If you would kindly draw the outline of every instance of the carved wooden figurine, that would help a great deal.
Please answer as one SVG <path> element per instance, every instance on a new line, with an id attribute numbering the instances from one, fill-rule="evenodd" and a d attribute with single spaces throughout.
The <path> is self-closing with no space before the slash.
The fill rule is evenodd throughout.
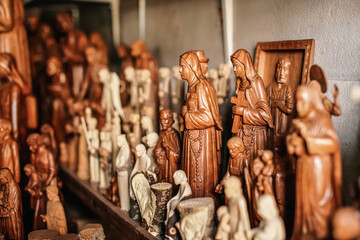
<path id="1" fill-rule="evenodd" d="M 237 96 L 232 98 L 230 101 L 236 105 L 232 107 L 233 119 L 232 133 L 242 138 L 250 164 L 256 156 L 257 152 L 268 147 L 267 134 L 267 128 L 273 128 L 273 122 L 263 81 L 259 75 L 255 71 L 250 55 L 246 50 L 239 49 L 230 57 L 234 67 L 234 71 L 237 78 L 235 92 Z"/>
<path id="2" fill-rule="evenodd" d="M 46 215 L 40 215 L 43 220 L 43 221 L 47 223 L 47 229 L 58 231 L 61 234 L 66 234 L 67 232 L 67 224 L 64 209 L 59 197 L 59 191 L 57 187 L 58 186 L 49 186 L 46 188 L 46 192 L 48 200 L 46 208 Z"/>
<path id="3" fill-rule="evenodd" d="M 29 177 L 29 181 L 26 187 L 25 186 L 25 191 L 27 191 L 30 193 L 31 197 L 38 198 L 39 198 L 43 196 L 43 193 L 44 183 L 41 178 L 35 167 L 31 164 L 26 164 L 24 168 L 24 172 L 27 177 Z"/>
<path id="4" fill-rule="evenodd" d="M 174 122 L 173 116 L 173 112 L 169 109 L 164 109 L 160 111 L 160 124 L 162 129 L 159 135 L 159 138 L 155 147 L 154 152 L 154 156 L 156 160 L 157 166 L 155 173 L 157 174 L 159 182 L 168 182 L 172 184 L 175 191 L 175 183 L 173 178 L 174 174 L 180 167 L 181 148 L 180 139 L 180 135 L 172 126 Z"/>
<path id="5" fill-rule="evenodd" d="M 21 76 L 24 80 L 24 83 L 29 89 L 31 92 L 31 77 L 30 64 L 29 51 L 26 31 L 24 25 L 24 11 L 23 2 L 20 0 L 16 0 L 10 1 L 6 0 L 0 2 L 0 7 L 2 10 L 2 16 L 0 20 L 0 42 L 2 43 L 0 47 L 0 53 L 8 53 L 12 55 L 16 61 L 17 67 Z"/>
<path id="6" fill-rule="evenodd" d="M 119 148 L 116 159 L 116 168 L 118 179 L 118 187 L 120 203 L 120 207 L 122 210 L 129 211 L 130 207 L 129 192 L 129 176 L 131 171 L 130 152 L 130 148 L 126 139 L 126 136 L 123 134 L 117 137 L 117 144 Z"/>
<path id="7" fill-rule="evenodd" d="M 217 152 L 221 146 L 221 139 L 217 132 L 223 131 L 220 121 L 216 93 L 213 85 L 203 74 L 198 57 L 194 51 L 189 51 L 180 56 L 180 74 L 189 84 L 188 92 L 186 95 L 186 102 L 182 109 L 182 118 L 185 124 L 183 147 L 182 168 L 188 176 L 190 185 L 192 189 L 194 197 L 212 196 L 215 200 L 215 188 L 218 183 L 218 166 L 221 162 L 221 158 Z"/>
<path id="8" fill-rule="evenodd" d="M 252 177 L 251 179 L 248 159 L 245 152 L 245 148 L 241 138 L 237 137 L 233 137 L 228 140 L 227 144 L 230 154 L 227 170 L 221 182 L 217 185 L 216 190 L 217 193 L 223 193 L 223 187 L 226 180 L 231 176 L 236 176 L 242 179 L 242 185 L 246 187 L 246 194 L 247 200 L 250 204 L 251 199 L 250 195 L 251 191 Z"/>
<path id="9" fill-rule="evenodd" d="M 130 82 L 126 79 L 125 74 L 124 72 L 127 67 L 133 66 L 133 62 L 132 58 L 130 54 L 130 50 L 128 46 L 124 44 L 120 44 L 117 48 L 117 54 L 121 61 L 121 66 L 119 71 L 120 83 L 120 91 L 121 103 L 122 101 L 124 107 L 128 105 L 130 101 Z"/>
<path id="10" fill-rule="evenodd" d="M 23 240 L 24 238 L 24 234 L 22 216 L 22 206 L 21 193 L 20 189 L 13 176 L 10 170 L 6 168 L 2 168 L 4 169 L 0 169 L 0 233 L 5 235 L 6 239 Z"/>
<path id="11" fill-rule="evenodd" d="M 179 190 L 177 194 L 167 202 L 167 211 L 165 225 L 166 223 L 166 230 L 165 237 L 168 239 L 180 239 L 180 236 L 178 232 L 175 227 L 175 223 L 180 220 L 177 212 L 176 209 L 177 205 L 183 200 L 184 200 L 188 199 L 192 197 L 192 191 L 187 178 L 185 172 L 181 170 L 178 170 L 173 174 L 174 184 L 179 185 Z"/>
<path id="12" fill-rule="evenodd" d="M 8 120 L 0 118 L 0 168 L 7 168 L 10 170 L 14 177 L 15 180 L 19 185 L 20 181 L 20 166 L 19 155 L 18 144 L 13 138 L 11 135 L 12 127 L 11 122 Z"/>
<path id="13" fill-rule="evenodd" d="M 218 99 L 219 104 L 223 104 L 228 95 L 230 88 L 229 82 L 231 73 L 231 68 L 228 64 L 224 63 L 221 63 L 219 66 L 218 72 L 219 78 L 219 83 L 217 91 Z"/>
<path id="14" fill-rule="evenodd" d="M 89 37 L 89 38 L 91 45 L 93 45 L 97 51 L 97 53 L 99 56 L 99 61 L 103 64 L 107 66 L 108 64 L 109 59 L 108 58 L 108 49 L 105 42 L 100 33 L 96 32 L 92 32 Z"/>
<path id="15" fill-rule="evenodd" d="M 279 215 L 279 211 L 274 197 L 275 196 L 267 194 L 263 194 L 265 195 L 260 196 L 258 203 L 258 212 L 262 219 L 259 227 L 249 230 L 246 234 L 248 239 L 261 240 L 286 240 L 285 228 L 284 223 L 282 219 Z"/>
<path id="16" fill-rule="evenodd" d="M 179 113 L 181 112 L 181 108 L 184 100 L 185 91 L 184 93 L 184 86 L 185 84 L 179 72 L 180 68 L 179 66 L 173 66 L 171 70 L 173 80 L 171 86 L 171 108 L 175 113 Z"/>
<path id="17" fill-rule="evenodd" d="M 341 192 L 342 168 L 340 150 L 340 145 L 335 131 L 331 121 L 331 116 L 323 104 L 321 88 L 319 82 L 315 81 L 311 81 L 308 85 L 298 86 L 296 93 L 296 99 L 297 119 L 293 119 L 291 132 L 286 139 L 288 153 L 297 157 L 296 176 L 296 198 L 295 219 L 292 240 L 299 239 L 305 236 L 311 236 L 317 238 L 325 238 L 329 236 L 328 227 L 328 223 L 336 208 L 341 205 L 342 201 Z"/>
<path id="18" fill-rule="evenodd" d="M 229 211 L 227 206 L 220 206 L 217 211 L 217 215 L 219 223 L 217 227 L 217 231 L 215 236 L 215 240 L 229 240 L 230 238 L 230 230 L 231 232 L 230 223 L 230 216 Z"/>
<path id="19" fill-rule="evenodd" d="M 230 216 L 230 239 L 239 240 L 247 240 L 246 235 L 246 231 L 250 230 L 250 224 L 248 210 L 246 203 L 246 199 L 244 197 L 242 192 L 242 188 L 240 179 L 234 176 L 230 176 L 225 182 L 224 186 L 225 188 L 225 195 L 228 200 L 228 204 Z"/>

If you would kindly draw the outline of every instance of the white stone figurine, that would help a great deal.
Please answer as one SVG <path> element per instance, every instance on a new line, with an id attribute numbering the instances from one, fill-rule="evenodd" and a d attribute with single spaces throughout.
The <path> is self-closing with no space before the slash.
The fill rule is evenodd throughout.
<path id="1" fill-rule="evenodd" d="M 160 79 L 159 86 L 159 94 L 158 92 L 160 103 L 159 110 L 161 110 L 165 108 L 170 108 L 170 69 L 166 67 L 161 67 L 163 68 L 159 68 L 159 75 Z"/>
<path id="2" fill-rule="evenodd" d="M 183 81 L 179 71 L 180 71 L 180 67 L 179 66 L 175 66 L 173 67 L 172 68 L 172 75 L 174 79 L 174 84 L 172 88 L 172 94 L 171 92 L 172 98 L 172 104 L 182 104 L 182 101 L 184 97 L 184 81 Z"/>
<path id="3" fill-rule="evenodd" d="M 179 230 L 182 239 L 185 240 L 202 240 L 205 233 L 206 225 L 207 220 L 208 222 L 208 207 L 203 206 L 201 207 L 195 211 L 187 215 L 183 218 L 181 219 L 181 223 L 176 223 L 176 226 Z"/>
<path id="4" fill-rule="evenodd" d="M 119 149 L 116 159 L 116 168 L 118 179 L 118 189 L 119 193 L 120 205 L 121 210 L 128 211 L 129 211 L 130 207 L 129 190 L 129 177 L 131 169 L 130 154 L 130 148 L 126 139 L 125 133 L 117 137 L 117 145 Z"/>
<path id="5" fill-rule="evenodd" d="M 99 132 L 97 128 L 96 129 L 97 123 L 97 119 L 95 118 L 90 118 L 88 124 L 88 136 L 90 143 L 89 147 L 88 145 L 90 168 L 90 181 L 96 183 L 100 181 L 99 173 L 100 175 L 99 157 L 98 153 L 100 145 L 99 136 Z"/>
<path id="6" fill-rule="evenodd" d="M 218 70 L 216 69 L 209 69 L 209 78 L 213 83 L 215 87 L 215 89 L 218 95 L 219 87 L 219 77 Z"/>
<path id="7" fill-rule="evenodd" d="M 100 142 L 101 140 L 99 152 L 100 158 L 100 183 L 99 188 L 103 190 L 109 187 L 110 179 L 109 174 L 111 167 L 110 158 L 111 160 L 112 154 L 112 147 L 111 134 L 111 130 L 105 127 L 101 130 L 100 135 Z"/>
<path id="8" fill-rule="evenodd" d="M 129 83 L 130 81 L 130 95 L 131 99 L 130 100 L 130 104 L 134 109 L 138 109 L 138 85 L 135 73 L 135 69 L 132 67 L 126 67 L 124 71 L 125 77 L 125 78 Z"/>
<path id="9" fill-rule="evenodd" d="M 147 155 L 145 146 L 142 144 L 138 144 L 135 149 L 136 151 L 136 161 L 131 173 L 130 178 L 131 180 L 136 173 L 141 171 L 150 170 L 151 166 L 151 160 L 148 155 Z M 131 187 L 130 192 L 130 197 L 134 198 L 133 192 Z"/>
<path id="10" fill-rule="evenodd" d="M 150 169 L 153 173 L 155 171 L 156 165 L 156 161 L 153 155 L 153 152 L 159 138 L 159 136 L 156 132 L 152 132 L 146 135 L 146 144 L 148 148 L 147 149 L 147 154 L 150 158 L 152 163 Z"/>
<path id="11" fill-rule="evenodd" d="M 112 100 L 111 89 L 110 83 L 111 79 L 109 70 L 104 68 L 99 71 L 99 78 L 103 85 L 102 88 L 102 94 L 101 107 L 105 112 L 106 119 L 106 123 L 111 123 L 111 119 L 113 106 Z"/>
<path id="12" fill-rule="evenodd" d="M 217 211 L 217 215 L 219 223 L 217 229 L 216 235 L 215 236 L 215 240 L 229 240 L 230 238 L 230 233 L 231 229 L 230 224 L 230 216 L 229 211 L 227 206 L 220 206 Z"/>
<path id="13" fill-rule="evenodd" d="M 242 192 L 242 188 L 240 179 L 234 176 L 230 176 L 224 183 L 225 193 L 226 198 L 229 200 L 230 226 L 231 229 L 230 234 L 230 239 L 237 240 L 247 240 L 246 232 L 250 229 L 250 222 L 248 212 L 247 203 L 245 198 Z"/>
<path id="14" fill-rule="evenodd" d="M 112 154 L 112 163 L 114 167 L 116 163 L 116 160 L 119 148 L 118 149 L 117 138 L 120 134 L 121 136 L 121 121 L 119 115 L 115 109 L 112 120 L 111 133 L 112 147 L 113 145 Z M 115 172 L 115 169 L 114 170 Z"/>
<path id="15" fill-rule="evenodd" d="M 135 148 L 137 144 L 140 144 L 141 140 L 141 134 L 140 119 L 140 115 L 136 113 L 132 113 L 129 118 L 130 122 L 130 123 L 132 126 L 132 130 L 130 134 L 129 133 L 129 138 L 131 146 L 131 148 Z"/>
<path id="16" fill-rule="evenodd" d="M 258 204 L 258 212 L 262 219 L 260 223 L 259 227 L 252 229 L 247 231 L 247 235 L 248 239 L 261 240 L 285 240 L 286 236 L 284 223 L 281 217 L 280 217 L 276 202 L 274 196 L 268 194 L 264 194 L 259 197 Z"/>

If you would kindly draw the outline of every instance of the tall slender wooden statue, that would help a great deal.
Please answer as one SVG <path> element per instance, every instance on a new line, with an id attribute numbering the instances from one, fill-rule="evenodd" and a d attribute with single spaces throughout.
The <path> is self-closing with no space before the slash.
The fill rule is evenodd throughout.
<path id="1" fill-rule="evenodd" d="M 186 102 L 182 109 L 182 117 L 184 124 L 183 154 L 182 161 L 182 167 L 189 179 L 189 182 L 193 192 L 194 197 L 212 196 L 215 200 L 215 187 L 218 182 L 218 165 L 221 161 L 218 155 L 217 150 L 219 144 L 217 136 L 217 131 L 222 131 L 222 127 L 220 121 L 217 100 L 215 90 L 213 84 L 204 77 L 198 57 L 194 51 L 189 51 L 180 56 L 180 73 L 183 79 L 189 82 L 189 87 L 186 96 Z"/>
<path id="2" fill-rule="evenodd" d="M 292 240 L 301 239 L 308 236 L 313 238 L 322 239 L 329 237 L 328 226 L 330 218 L 334 213 L 336 208 L 341 206 L 342 200 L 341 192 L 342 174 L 342 167 L 339 141 L 331 120 L 331 116 L 323 104 L 320 83 L 316 81 L 312 81 L 307 85 L 298 86 L 296 93 L 296 99 L 297 119 L 293 119 L 291 132 L 286 139 L 288 153 L 297 157 L 296 174 L 296 186 L 295 219 Z"/>
<path id="3" fill-rule="evenodd" d="M 2 168 L 4 169 L 0 169 L 0 233 L 5 235 L 6 239 L 23 240 L 24 238 L 24 234 L 22 216 L 22 206 L 21 193 L 20 189 L 15 180 L 10 170 L 6 168 Z"/>
<path id="4" fill-rule="evenodd" d="M 230 57 L 234 67 L 234 71 L 237 78 L 235 92 L 237 96 L 232 98 L 231 102 L 235 104 L 232 109 L 233 119 L 232 133 L 242 138 L 250 164 L 257 154 L 258 150 L 266 149 L 268 147 L 267 128 L 273 128 L 273 122 L 266 92 L 263 81 L 259 75 L 255 71 L 250 54 L 245 50 L 239 49 Z"/>
<path id="5" fill-rule="evenodd" d="M 11 122 L 8 120 L 0 118 L 0 168 L 7 168 L 10 170 L 14 177 L 15 180 L 19 185 L 20 181 L 20 164 L 19 155 L 18 144 L 13 138 L 11 135 L 12 127 Z"/>
<path id="6" fill-rule="evenodd" d="M 24 80 L 24 84 L 29 88 L 29 91 L 31 91 L 31 77 L 30 64 L 29 51 L 26 31 L 24 25 L 24 14 L 23 1 L 19 0 L 2 0 L 0 3 L 1 14 L 0 23 L 0 53 L 7 53 L 11 54 L 14 58 L 17 64 L 17 68 L 21 76 Z"/>

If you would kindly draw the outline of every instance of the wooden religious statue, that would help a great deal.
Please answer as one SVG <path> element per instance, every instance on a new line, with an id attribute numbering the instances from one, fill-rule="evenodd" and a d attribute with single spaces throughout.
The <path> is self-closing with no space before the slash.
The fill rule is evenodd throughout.
<path id="1" fill-rule="evenodd" d="M 124 44 L 120 44 L 117 48 L 117 54 L 121 61 L 121 64 L 119 72 L 120 82 L 120 92 L 121 102 L 122 102 L 124 107 L 125 107 L 129 104 L 130 100 L 130 82 L 128 82 L 125 76 L 124 70 L 128 67 L 133 67 L 133 62 L 132 58 L 130 54 L 130 50 L 128 46 Z"/>
<path id="2" fill-rule="evenodd" d="M 298 87 L 296 93 L 296 100 L 297 118 L 292 121 L 292 126 L 289 134 L 286 138 L 287 150 L 289 154 L 296 156 L 296 188 L 295 211 L 295 219 L 292 240 L 302 239 L 306 236 L 321 239 L 329 237 L 329 228 L 328 226 L 330 218 L 334 213 L 336 208 L 341 206 L 342 200 L 341 192 L 342 176 L 342 167 L 340 149 L 340 144 L 332 123 L 330 114 L 323 103 L 321 88 L 319 82 L 312 80 L 309 84 Z"/>
<path id="3" fill-rule="evenodd" d="M 6 168 L 2 168 L 4 169 L 0 169 L 0 233 L 5 235 L 6 239 L 23 240 L 24 238 L 24 233 L 22 215 L 22 206 L 21 193 L 20 189 L 13 176 L 10 170 Z"/>
<path id="4" fill-rule="evenodd" d="M 108 58 L 108 49 L 106 44 L 103 38 L 99 32 L 92 32 L 90 35 L 89 40 L 91 45 L 94 46 L 99 56 L 99 61 L 106 66 L 108 66 L 109 59 Z"/>
<path id="5" fill-rule="evenodd" d="M 267 132 L 268 128 L 273 128 L 273 122 L 266 92 L 263 81 L 259 75 L 255 71 L 250 54 L 245 50 L 239 49 L 230 57 L 234 67 L 234 71 L 237 78 L 235 90 L 236 96 L 231 99 L 231 102 L 235 104 L 232 109 L 233 119 L 232 133 L 238 137 L 242 138 L 250 164 L 257 154 L 258 150 L 266 149 L 268 146 Z"/>
<path id="6" fill-rule="evenodd" d="M 193 192 L 194 197 L 212 196 L 215 200 L 215 188 L 218 183 L 218 166 L 221 162 L 221 158 L 218 152 L 221 141 L 219 134 L 222 129 L 220 121 L 216 93 L 213 84 L 204 76 L 199 59 L 194 51 L 189 51 L 180 56 L 180 74 L 189 84 L 185 105 L 182 108 L 182 116 L 184 131 L 182 159 L 182 167 L 189 179 L 189 182 Z"/>
<path id="7" fill-rule="evenodd" d="M 12 173 L 15 180 L 19 185 L 20 181 L 20 163 L 19 156 L 18 143 L 14 140 L 12 136 L 11 137 L 12 126 L 10 121 L 2 118 L 0 118 L 0 168 L 8 168 L 11 172 Z"/>
<path id="8" fill-rule="evenodd" d="M 157 174 L 159 182 L 167 182 L 171 183 L 175 188 L 175 183 L 173 177 L 174 173 L 180 168 L 181 146 L 180 141 L 180 135 L 172 126 L 174 122 L 173 116 L 173 112 L 169 109 L 164 109 L 160 111 L 160 119 L 161 131 L 159 135 L 159 138 L 154 150 L 154 156 L 156 160 L 157 166 L 155 173 Z"/>
<path id="9" fill-rule="evenodd" d="M 228 140 L 227 144 L 230 154 L 230 158 L 228 164 L 227 171 L 224 176 L 222 180 L 216 187 L 216 193 L 223 193 L 223 187 L 226 180 L 228 178 L 231 176 L 236 176 L 243 180 L 241 185 L 246 186 L 246 194 L 248 202 L 252 199 L 249 197 L 252 181 L 250 174 L 249 164 L 248 159 L 245 152 L 245 148 L 241 138 L 237 137 L 233 137 Z"/>
<path id="10" fill-rule="evenodd" d="M 43 221 L 47 223 L 47 229 L 58 231 L 62 235 L 67 233 L 67 224 L 64 209 L 59 197 L 59 191 L 57 187 L 58 186 L 49 186 L 46 188 L 46 192 L 48 200 L 46 208 L 46 215 L 40 215 L 43 220 Z"/>
<path id="11" fill-rule="evenodd" d="M 6 53 L 10 54 L 14 57 L 19 74 L 24 80 L 24 84 L 29 90 L 31 93 L 31 75 L 30 64 L 29 51 L 26 31 L 24 25 L 24 12 L 23 1 L 19 0 L 4 0 L 0 2 L 0 8 L 2 13 L 0 21 L 0 53 Z"/>
<path id="12" fill-rule="evenodd" d="M 52 104 L 51 125 L 54 127 L 56 140 L 59 145 L 60 151 L 60 159 L 62 163 L 66 166 L 68 165 L 68 160 L 67 151 L 63 151 L 68 148 L 66 147 L 65 130 L 65 125 L 67 120 L 68 114 L 68 106 L 67 104 L 70 99 L 71 95 L 70 89 L 67 80 L 66 76 L 62 69 L 62 64 L 58 57 L 52 57 L 47 60 L 46 69 L 47 75 L 51 78 L 51 82 L 48 86 L 48 91 L 51 97 Z"/>

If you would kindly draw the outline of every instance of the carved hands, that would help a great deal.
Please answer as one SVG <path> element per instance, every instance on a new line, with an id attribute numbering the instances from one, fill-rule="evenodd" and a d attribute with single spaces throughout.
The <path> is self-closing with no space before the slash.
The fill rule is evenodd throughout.
<path id="1" fill-rule="evenodd" d="M 242 116 L 244 112 L 245 108 L 246 107 L 237 106 L 233 106 L 232 108 L 232 112 L 234 115 L 238 115 Z"/>

